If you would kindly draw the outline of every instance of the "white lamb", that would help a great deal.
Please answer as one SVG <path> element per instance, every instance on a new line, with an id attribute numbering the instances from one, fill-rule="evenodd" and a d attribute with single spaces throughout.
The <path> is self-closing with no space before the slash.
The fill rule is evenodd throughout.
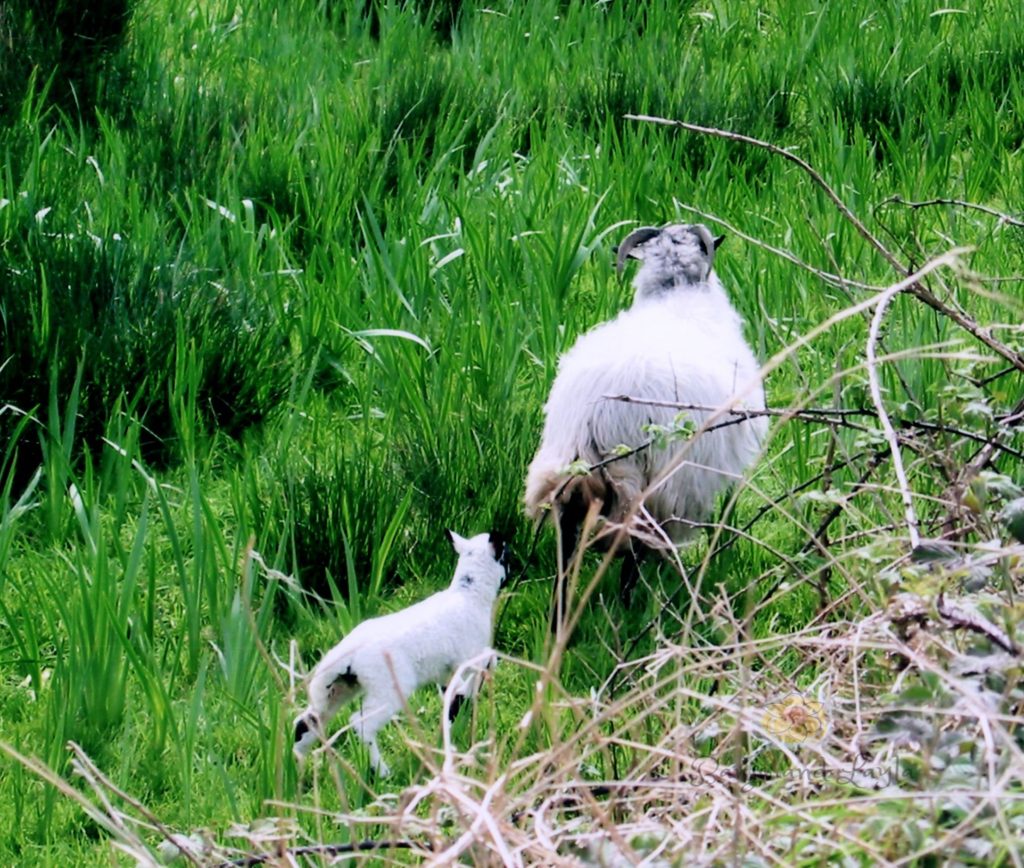
<path id="1" fill-rule="evenodd" d="M 579 529 L 592 503 L 599 502 L 601 514 L 614 523 L 624 521 L 641 493 L 654 486 L 629 530 L 644 543 L 626 553 L 619 590 L 627 601 L 638 574 L 636 559 L 648 547 L 683 542 L 710 514 L 718 492 L 741 477 L 758 455 L 768 420 L 762 416 L 739 422 L 735 416 L 724 416 L 720 421 L 735 423 L 699 434 L 692 442 L 682 437 L 617 459 L 623 447 L 638 447 L 648 439 L 647 425 L 673 426 L 678 409 L 611 400 L 611 395 L 708 407 L 764 409 L 758 365 L 742 334 L 742 325 L 711 265 L 719 242 L 703 224 L 640 228 L 632 232 L 618 248 L 617 267 L 620 274 L 628 257 L 642 261 L 633 283 L 636 291 L 632 307 L 582 336 L 562 359 L 545 408 L 546 418 L 541 443 L 527 472 L 525 502 L 528 515 L 536 520 L 550 504 L 562 530 L 565 562 L 575 546 Z M 568 466 L 579 461 L 589 468 L 609 459 L 615 459 L 584 476 L 571 476 Z M 698 430 L 711 413 L 695 409 L 686 413 Z M 682 465 L 671 471 L 685 450 Z"/>
<path id="2" fill-rule="evenodd" d="M 349 718 L 353 729 L 368 746 L 372 768 L 383 777 L 389 774 L 376 742 L 377 732 L 404 707 L 413 690 L 431 683 L 442 684 L 461 668 L 461 675 L 448 716 L 453 720 L 464 698 L 474 696 L 483 674 L 482 669 L 463 666 L 474 659 L 490 669 L 496 657 L 491 649 L 495 601 L 505 577 L 505 545 L 497 534 L 483 533 L 468 539 L 447 531 L 458 558 L 451 586 L 406 609 L 362 622 L 324 656 L 313 671 L 308 684 L 309 707 L 295 719 L 294 753 L 303 760 L 341 706 L 362 694 L 362 707 Z"/>

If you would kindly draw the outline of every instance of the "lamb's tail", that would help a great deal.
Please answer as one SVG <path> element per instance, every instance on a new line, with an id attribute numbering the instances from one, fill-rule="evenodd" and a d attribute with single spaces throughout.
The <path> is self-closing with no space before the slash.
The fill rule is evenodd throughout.
<path id="1" fill-rule="evenodd" d="M 336 661 L 325 661 L 328 665 L 321 664 L 314 672 L 309 685 L 310 708 L 317 712 L 332 712 L 358 692 L 362 686 L 349 658 Z"/>
<path id="2" fill-rule="evenodd" d="M 312 674 L 308 689 L 310 704 L 295 720 L 293 750 L 298 759 L 303 759 L 321 735 L 321 731 L 340 706 L 354 697 L 362 688 L 358 676 L 353 669 L 349 658 L 332 661 L 326 658 Z"/>

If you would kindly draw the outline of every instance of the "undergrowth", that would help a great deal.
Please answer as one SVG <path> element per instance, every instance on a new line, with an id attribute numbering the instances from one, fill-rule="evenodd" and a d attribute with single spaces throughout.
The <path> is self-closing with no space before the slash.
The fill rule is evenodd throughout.
<path id="1" fill-rule="evenodd" d="M 891 4 L 505 2 L 175 3 L 141 0 L 125 7 L 124 30 L 91 36 L 65 3 L 43 24 L 0 5 L 0 722 L 0 861 L 22 864 L 109 864 L 111 845 L 145 863 L 172 834 L 202 864 L 304 847 L 310 865 L 361 841 L 377 859 L 570 864 L 951 860 L 1020 862 L 1020 685 L 1021 307 L 1024 12 L 1017 3 L 954 10 L 915 0 Z M 644 591 L 625 609 L 600 554 L 587 551 L 578 564 L 579 621 L 567 646 L 553 645 L 547 626 L 556 539 L 521 519 L 522 483 L 559 356 L 582 332 L 626 306 L 630 290 L 615 279 L 612 248 L 635 224 L 702 220 L 729 237 L 715 264 L 765 368 L 772 429 L 763 457 L 696 544 L 644 569 Z M 505 656 L 476 707 L 439 731 L 440 700 L 426 691 L 381 740 L 394 777 L 376 782 L 347 732 L 301 776 L 290 758 L 290 726 L 308 667 L 356 621 L 424 597 L 451 577 L 444 529 L 509 533 L 516 557 L 494 644 Z M 729 131 L 783 148 L 807 167 L 750 140 L 635 119 L 639 114 Z"/>

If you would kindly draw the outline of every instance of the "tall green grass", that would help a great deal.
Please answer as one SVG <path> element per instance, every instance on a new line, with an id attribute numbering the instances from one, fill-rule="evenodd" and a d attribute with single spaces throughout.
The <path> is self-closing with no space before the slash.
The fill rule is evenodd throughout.
<path id="1" fill-rule="evenodd" d="M 54 69 L 39 65 L 34 87 L 4 113 L 0 202 L 0 712 L 2 740 L 66 772 L 66 740 L 77 740 L 115 781 L 179 827 L 247 822 L 267 811 L 266 801 L 302 798 L 288 755 L 290 665 L 308 666 L 355 621 L 446 585 L 452 563 L 442 529 L 510 531 L 524 571 L 502 623 L 497 646 L 524 658 L 542 659 L 555 540 L 534 537 L 520 516 L 521 486 L 559 354 L 582 332 L 628 304 L 629 290 L 614 279 L 611 248 L 635 221 L 694 220 L 693 206 L 852 284 L 833 286 L 759 246 L 731 237 L 715 264 L 764 359 L 837 312 L 895 275 L 797 168 L 754 148 L 624 119 L 640 112 L 732 129 L 792 149 L 813 164 L 878 235 L 912 266 L 957 243 L 976 247 L 966 261 L 978 274 L 1008 277 L 1024 271 L 1020 229 L 965 208 L 885 205 L 885 199 L 959 198 L 1015 213 L 1022 199 L 1024 9 L 1010 1 L 961 11 L 924 3 L 595 3 L 200 2 L 136 2 L 124 42 L 97 68 L 96 99 L 72 105 L 45 87 Z M 786 574 L 798 586 L 753 620 L 755 633 L 801 627 L 817 612 L 817 594 L 788 573 L 795 568 L 838 597 L 865 576 L 852 542 L 827 558 L 805 545 L 832 505 L 858 478 L 878 435 L 779 422 L 764 461 L 728 518 L 738 527 L 775 499 L 750 533 L 707 561 L 715 539 L 682 554 L 705 593 L 767 587 Z M 1021 396 L 1011 376 L 984 382 L 1001 367 L 947 321 L 911 299 L 898 299 L 887 317 L 884 352 L 912 351 L 881 369 L 890 408 L 985 435 Z M 730 636 L 667 566 L 651 571 L 656 593 L 626 611 L 595 600 L 564 662 L 563 683 L 583 695 L 609 675 L 619 655 L 653 649 L 655 634 L 633 641 L 651 621 L 695 644 Z M 6 758 L 0 765 L 0 859 L 57 863 L 105 860 L 91 824 Z M 867 406 L 863 319 L 851 318 L 789 357 L 767 380 L 771 405 Z M 1019 284 L 949 281 L 940 293 L 1019 348 Z M 831 541 L 899 523 L 898 499 L 880 477 L 830 525 Z M 952 436 L 910 463 L 914 490 L 937 498 L 972 449 Z M 494 724 L 509 735 L 530 699 L 531 675 L 518 669 L 504 678 Z M 324 804 L 369 802 L 354 770 L 341 787 L 320 789 Z M 923 521 L 939 523 L 942 506 L 922 501 Z M 929 355 L 919 349 L 956 339 L 958 347 Z M 388 733 L 384 750 L 402 756 L 399 734 Z M 999 456 L 995 467 L 1019 478 L 1019 467 Z"/>

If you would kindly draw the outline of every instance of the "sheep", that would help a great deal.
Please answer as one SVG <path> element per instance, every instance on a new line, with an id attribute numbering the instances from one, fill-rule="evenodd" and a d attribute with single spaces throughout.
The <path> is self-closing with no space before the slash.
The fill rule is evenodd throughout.
<path id="1" fill-rule="evenodd" d="M 706 225 L 673 225 L 635 229 L 617 249 L 617 271 L 620 277 L 627 258 L 640 260 L 632 306 L 583 335 L 562 358 L 544 410 L 545 420 L 541 442 L 529 467 L 525 485 L 526 514 L 537 522 L 550 506 L 562 534 L 561 594 L 554 607 L 556 627 L 567 611 L 564 576 L 582 524 L 593 505 L 616 528 L 634 512 L 620 580 L 620 594 L 627 603 L 639 574 L 637 562 L 647 548 L 666 548 L 690 539 L 712 510 L 718 492 L 739 478 L 757 457 L 766 429 L 767 418 L 759 416 L 698 434 L 691 442 L 676 437 L 623 456 L 623 446 L 637 447 L 646 442 L 645 425 L 676 425 L 677 409 L 611 400 L 608 396 L 624 396 L 710 408 L 727 407 L 763 410 L 764 396 L 757 363 L 742 334 L 742 324 L 711 264 L 722 238 L 713 238 Z M 684 413 L 698 430 L 711 413 L 704 409 Z M 646 491 L 643 509 L 634 509 L 637 499 Z"/>
<path id="2" fill-rule="evenodd" d="M 482 668 L 492 669 L 496 658 L 491 648 L 494 608 L 499 589 L 505 578 L 505 544 L 497 533 L 482 533 L 467 539 L 450 530 L 446 532 L 458 557 L 451 586 L 413 605 L 390 614 L 362 622 L 321 658 L 308 680 L 308 706 L 294 721 L 294 752 L 302 762 L 342 705 L 362 695 L 362 708 L 350 717 L 351 726 L 368 747 L 372 769 L 383 778 L 390 773 L 376 742 L 377 732 L 403 707 L 414 690 L 431 683 L 441 684 L 454 675 L 454 698 L 449 707 L 449 719 L 453 720 L 464 699 L 474 696 L 482 678 Z"/>

